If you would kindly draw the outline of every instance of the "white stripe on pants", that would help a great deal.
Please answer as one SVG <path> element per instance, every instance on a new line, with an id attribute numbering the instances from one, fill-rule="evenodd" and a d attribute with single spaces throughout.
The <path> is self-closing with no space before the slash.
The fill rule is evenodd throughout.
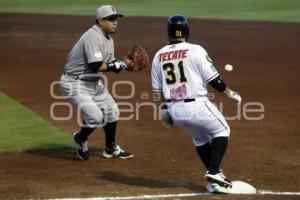
<path id="1" fill-rule="evenodd" d="M 230 129 L 224 117 L 216 107 L 216 106 L 211 103 L 207 97 L 200 97 L 195 99 L 195 101 L 189 102 L 180 101 L 168 103 L 168 110 L 174 122 L 185 130 L 192 138 L 195 146 L 201 146 L 209 142 L 216 137 L 228 137 L 230 133 Z"/>

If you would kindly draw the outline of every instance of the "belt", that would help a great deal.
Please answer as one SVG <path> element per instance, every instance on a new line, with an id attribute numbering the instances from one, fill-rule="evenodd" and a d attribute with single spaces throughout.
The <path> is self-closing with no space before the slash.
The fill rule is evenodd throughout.
<path id="1" fill-rule="evenodd" d="M 195 98 L 191 98 L 193 99 L 184 99 L 174 100 L 168 99 L 164 101 L 169 103 L 172 102 L 174 102 L 184 100 L 182 101 L 186 103 L 195 101 Z"/>
<path id="2" fill-rule="evenodd" d="M 63 74 L 70 77 L 74 78 L 76 80 L 80 80 L 90 82 L 95 82 L 99 80 L 99 76 L 98 78 L 93 77 L 95 78 L 81 78 L 80 76 L 74 75 L 69 74 L 64 71 Z"/>

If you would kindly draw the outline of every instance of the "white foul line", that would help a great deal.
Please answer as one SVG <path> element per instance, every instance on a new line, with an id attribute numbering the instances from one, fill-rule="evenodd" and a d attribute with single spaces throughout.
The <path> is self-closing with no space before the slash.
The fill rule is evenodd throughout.
<path id="1" fill-rule="evenodd" d="M 118 197 L 102 197 L 84 198 L 70 198 L 52 199 L 47 199 L 50 200 L 126 200 L 143 199 L 151 199 L 164 198 L 181 197 L 189 197 L 196 196 L 211 195 L 211 193 L 207 192 L 204 192 L 200 193 L 191 193 L 175 194 L 171 194 L 153 195 L 140 195 L 136 196 Z"/>
<path id="2" fill-rule="evenodd" d="M 102 197 L 82 198 L 66 198 L 48 199 L 49 200 L 127 200 L 144 199 L 148 199 L 167 198 L 188 197 L 197 196 L 212 195 L 211 193 L 207 192 L 201 192 L 199 193 L 186 193 L 172 194 L 152 195 L 142 195 L 134 196 L 114 197 Z M 300 192 L 279 192 L 267 190 L 257 190 L 257 194 L 250 194 L 253 195 L 283 195 L 281 196 L 288 195 L 293 195 L 295 196 L 300 195 Z"/>
<path id="3" fill-rule="evenodd" d="M 264 195 L 296 195 L 294 196 L 300 195 L 300 192 L 276 192 L 268 190 L 259 190 L 258 189 L 257 194 Z"/>

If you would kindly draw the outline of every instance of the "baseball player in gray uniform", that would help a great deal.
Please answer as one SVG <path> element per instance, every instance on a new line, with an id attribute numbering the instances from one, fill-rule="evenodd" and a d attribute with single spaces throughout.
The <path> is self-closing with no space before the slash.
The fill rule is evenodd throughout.
<path id="1" fill-rule="evenodd" d="M 153 60 L 152 67 L 152 86 L 154 91 L 162 93 L 163 105 L 161 112 L 163 125 L 170 128 L 174 122 L 185 130 L 191 136 L 199 156 L 202 160 L 207 170 L 205 177 L 208 182 L 208 188 L 210 192 L 218 192 L 214 188 L 230 188 L 232 185 L 231 181 L 225 176 L 220 168 L 221 161 L 226 150 L 230 132 L 230 128 L 223 116 L 209 100 L 207 97 L 207 85 L 209 84 L 220 92 L 224 92 L 227 96 L 241 103 L 241 98 L 239 94 L 229 89 L 221 78 L 204 48 L 199 45 L 192 44 L 187 42 L 190 33 L 187 20 L 183 15 L 173 15 L 168 20 L 168 26 L 169 44 L 161 48 L 156 54 Z"/>
<path id="2" fill-rule="evenodd" d="M 63 94 L 67 97 L 73 105 L 81 114 L 84 120 L 83 124 L 79 132 L 74 133 L 75 150 L 78 156 L 81 160 L 87 160 L 91 157 L 88 148 L 88 136 L 98 127 L 103 127 L 105 134 L 105 141 L 106 147 L 101 155 L 106 158 L 119 158 L 123 159 L 132 158 L 134 155 L 122 149 L 115 142 L 117 122 L 119 115 L 119 111 L 117 105 L 112 97 L 99 78 L 101 77 L 101 72 L 105 71 L 118 73 L 122 70 L 126 69 L 126 65 L 123 61 L 115 59 L 114 52 L 114 43 L 111 34 L 115 32 L 117 28 L 117 23 L 118 17 L 123 17 L 123 15 L 117 13 L 115 7 L 109 5 L 99 6 L 96 12 L 96 20 L 94 25 L 83 34 L 74 46 L 68 56 L 66 64 L 64 68 L 64 72 L 61 78 L 61 86 Z"/>

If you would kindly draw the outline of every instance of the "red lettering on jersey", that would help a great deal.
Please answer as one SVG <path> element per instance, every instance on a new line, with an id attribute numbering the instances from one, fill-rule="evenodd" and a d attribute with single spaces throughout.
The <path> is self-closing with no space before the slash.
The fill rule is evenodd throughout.
<path id="1" fill-rule="evenodd" d="M 163 53 L 159 54 L 159 61 L 162 62 L 162 57 Z"/>
<path id="2" fill-rule="evenodd" d="M 187 57 L 187 53 L 189 50 L 190 49 L 185 49 L 184 51 L 183 49 L 182 58 L 183 58 Z"/>
<path id="3" fill-rule="evenodd" d="M 169 60 L 173 60 L 174 56 L 173 58 L 174 51 L 170 51 L 169 53 L 169 57 L 168 55 Z"/>
<path id="4" fill-rule="evenodd" d="M 174 51 L 173 56 L 173 60 L 176 60 L 177 59 L 178 51 Z"/>
<path id="5" fill-rule="evenodd" d="M 166 52 L 165 54 L 164 52 L 163 61 L 167 61 L 168 59 L 168 53 L 170 52 Z"/>
<path id="6" fill-rule="evenodd" d="M 178 59 L 181 59 L 182 55 L 182 51 L 184 50 L 178 50 Z"/>
<path id="7" fill-rule="evenodd" d="M 174 60 L 182 59 L 186 57 L 187 57 L 187 52 L 190 50 L 188 49 L 182 49 L 184 50 L 180 50 L 165 52 L 160 54 L 159 57 L 159 61 L 162 62 Z"/>

